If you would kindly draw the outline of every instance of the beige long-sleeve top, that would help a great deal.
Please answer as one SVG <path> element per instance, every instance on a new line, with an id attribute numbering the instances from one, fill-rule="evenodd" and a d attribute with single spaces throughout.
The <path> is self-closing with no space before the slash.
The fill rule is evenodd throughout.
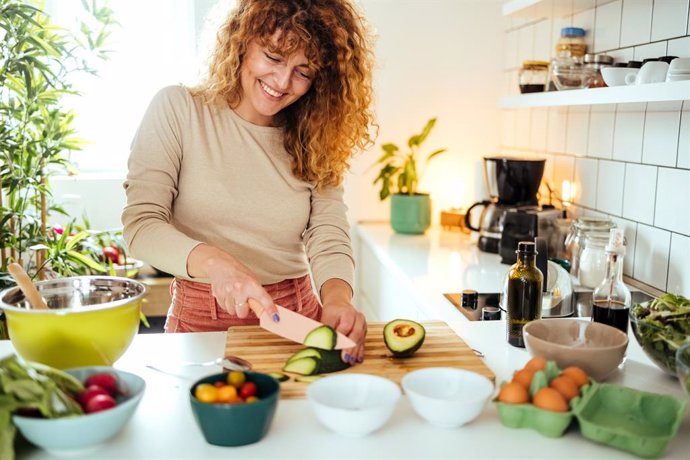
<path id="1" fill-rule="evenodd" d="M 340 278 L 353 286 L 354 266 L 342 187 L 317 191 L 313 185 L 294 177 L 290 170 L 290 158 L 283 146 L 283 132 L 281 128 L 257 126 L 244 120 L 231 109 L 210 106 L 181 86 L 171 86 L 163 89 L 154 97 L 134 138 L 128 163 L 129 171 L 124 186 L 128 200 L 122 215 L 125 237 L 132 255 L 176 276 L 190 279 L 185 265 L 190 251 L 202 242 L 224 250 L 251 269 L 263 285 L 311 273 L 318 290 L 327 279 Z"/>

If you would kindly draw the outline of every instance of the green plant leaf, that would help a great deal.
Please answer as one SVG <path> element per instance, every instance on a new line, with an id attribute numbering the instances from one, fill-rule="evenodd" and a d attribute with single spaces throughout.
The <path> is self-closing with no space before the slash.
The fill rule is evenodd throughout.
<path id="1" fill-rule="evenodd" d="M 429 154 L 426 161 L 428 162 L 433 158 L 438 155 L 443 153 L 447 151 L 446 147 L 442 149 L 440 149 L 436 150 Z"/>
<path id="2" fill-rule="evenodd" d="M 67 257 L 73 261 L 77 262 L 82 265 L 86 266 L 100 273 L 106 272 L 107 270 L 103 265 L 84 255 L 74 250 L 69 250 L 71 251 L 67 251 Z"/>

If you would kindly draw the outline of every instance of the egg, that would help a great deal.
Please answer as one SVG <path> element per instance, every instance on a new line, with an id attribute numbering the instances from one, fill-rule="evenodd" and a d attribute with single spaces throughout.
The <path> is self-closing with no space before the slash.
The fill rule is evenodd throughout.
<path id="1" fill-rule="evenodd" d="M 545 369 L 547 361 L 545 358 L 539 356 L 535 356 L 527 362 L 524 368 L 529 370 L 536 374 L 537 371 Z"/>
<path id="2" fill-rule="evenodd" d="M 548 387 L 544 387 L 537 391 L 534 396 L 533 401 L 534 406 L 538 407 L 545 410 L 557 412 L 568 412 L 568 405 L 566 399 L 555 389 Z"/>
<path id="3" fill-rule="evenodd" d="M 518 383 L 524 387 L 529 390 L 534 374 L 531 370 L 527 369 L 521 369 L 514 373 L 512 381 Z"/>
<path id="4" fill-rule="evenodd" d="M 562 375 L 553 379 L 550 383 L 550 387 L 557 391 L 568 401 L 579 395 L 579 388 L 576 382 L 570 377 L 566 375 Z"/>
<path id="5" fill-rule="evenodd" d="M 580 387 L 588 383 L 589 382 L 589 378 L 585 371 L 580 368 L 575 366 L 571 366 L 566 368 L 562 370 L 561 375 L 565 375 L 569 377 Z"/>
<path id="6" fill-rule="evenodd" d="M 515 382 L 509 382 L 504 384 L 501 388 L 497 399 L 501 402 L 509 404 L 521 404 L 529 402 L 529 394 L 527 390 L 524 386 L 519 383 Z"/>

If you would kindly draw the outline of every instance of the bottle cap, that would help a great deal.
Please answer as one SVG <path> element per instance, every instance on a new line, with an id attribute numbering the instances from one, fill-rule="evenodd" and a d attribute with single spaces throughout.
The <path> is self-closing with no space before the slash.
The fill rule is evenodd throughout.
<path id="1" fill-rule="evenodd" d="M 564 37 L 584 37 L 585 35 L 585 30 L 581 28 L 573 27 L 565 27 L 561 29 L 561 36 Z"/>
<path id="2" fill-rule="evenodd" d="M 624 230 L 620 228 L 614 228 L 610 230 L 608 243 L 604 249 L 608 252 L 615 253 L 620 255 L 624 255 L 626 251 L 625 245 L 625 241 Z"/>
<path id="3" fill-rule="evenodd" d="M 535 255 L 537 254 L 536 245 L 534 242 L 528 241 L 522 241 L 518 243 L 518 245 L 517 252 L 521 252 L 530 255 Z"/>

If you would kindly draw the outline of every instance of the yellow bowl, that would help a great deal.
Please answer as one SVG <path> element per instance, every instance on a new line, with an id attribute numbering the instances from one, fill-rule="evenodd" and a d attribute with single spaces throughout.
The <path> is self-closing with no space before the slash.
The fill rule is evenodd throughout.
<path id="1" fill-rule="evenodd" d="M 8 289 L 0 293 L 0 307 L 4 312 L 11 342 L 18 353 L 26 360 L 35 361 L 59 368 L 69 368 L 98 365 L 110 366 L 126 351 L 138 330 L 140 318 L 140 306 L 147 289 L 145 285 L 131 279 L 105 276 L 80 276 L 37 282 L 36 286 L 50 308 L 45 310 L 31 308 L 18 287 Z"/>

